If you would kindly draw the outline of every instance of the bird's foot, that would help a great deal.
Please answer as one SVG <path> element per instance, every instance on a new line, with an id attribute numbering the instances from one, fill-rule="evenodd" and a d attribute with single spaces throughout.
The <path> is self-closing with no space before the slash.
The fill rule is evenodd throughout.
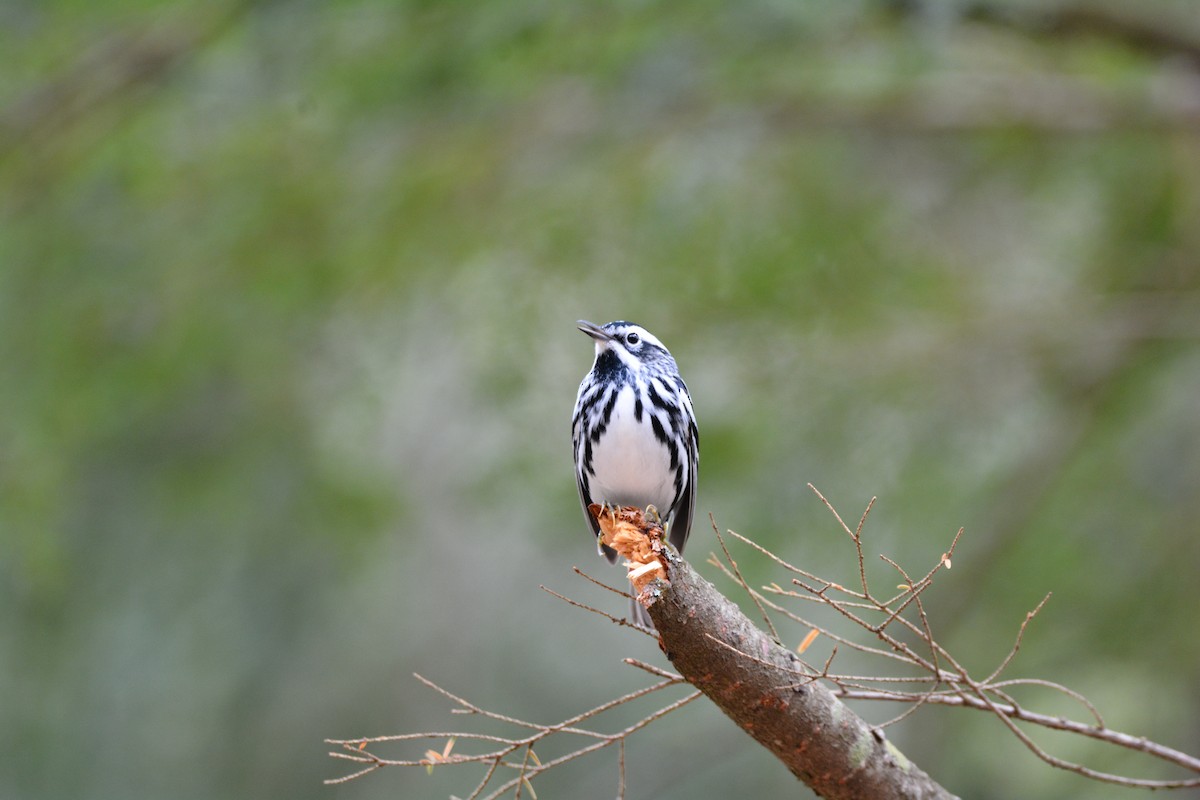
<path id="1" fill-rule="evenodd" d="M 619 509 L 619 505 L 611 504 L 606 501 L 601 501 L 599 504 L 601 508 L 600 515 L 610 514 L 614 522 L 616 521 L 616 514 Z M 597 548 L 598 555 L 605 555 L 604 551 L 605 547 L 601 535 L 598 534 L 596 538 Z"/>

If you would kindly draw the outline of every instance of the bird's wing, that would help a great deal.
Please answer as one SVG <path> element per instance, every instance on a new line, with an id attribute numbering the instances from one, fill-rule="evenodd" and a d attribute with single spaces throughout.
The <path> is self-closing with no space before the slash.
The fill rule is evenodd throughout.
<path id="1" fill-rule="evenodd" d="M 688 482 L 683 491 L 679 502 L 672 515 L 669 525 L 669 541 L 681 553 L 690 532 L 696 497 L 696 476 L 695 461 L 693 460 Z"/>
<path id="2" fill-rule="evenodd" d="M 584 516 L 598 546 L 610 563 L 615 563 L 617 556 L 616 551 L 599 542 L 600 531 L 598 522 L 592 515 L 588 508 L 592 501 L 585 488 L 579 464 L 583 456 L 579 451 L 579 416 L 577 412 L 573 426 L 573 446 L 576 464 L 577 488 Z"/>
<path id="3" fill-rule="evenodd" d="M 677 507 L 673 510 L 669 533 L 669 541 L 681 552 L 688 537 L 692 523 L 696 499 L 698 471 L 698 433 L 690 407 L 690 401 L 685 388 L 683 397 L 687 399 L 688 405 L 686 417 L 689 423 L 689 434 L 687 438 L 687 457 L 689 465 L 689 475 L 687 483 L 683 490 Z"/>

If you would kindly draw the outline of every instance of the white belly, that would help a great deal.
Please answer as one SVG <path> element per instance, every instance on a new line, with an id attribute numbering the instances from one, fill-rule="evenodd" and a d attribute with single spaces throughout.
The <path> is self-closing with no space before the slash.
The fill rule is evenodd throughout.
<path id="1" fill-rule="evenodd" d="M 662 515 L 668 514 L 675 494 L 674 472 L 670 467 L 669 450 L 658 441 L 650 424 L 650 408 L 643 409 L 642 422 L 637 422 L 634 415 L 635 396 L 632 387 L 626 386 L 620 391 L 605 435 L 593 447 L 594 476 L 590 483 L 591 498 L 596 502 L 643 507 L 653 504 Z"/>

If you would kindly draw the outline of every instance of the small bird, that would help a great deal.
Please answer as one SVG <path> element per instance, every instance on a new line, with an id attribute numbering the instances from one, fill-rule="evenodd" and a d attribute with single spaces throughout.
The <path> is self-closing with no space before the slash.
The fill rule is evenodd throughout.
<path id="1" fill-rule="evenodd" d="M 670 541 L 681 552 L 689 534 L 695 505 L 698 459 L 698 432 L 690 396 L 672 355 L 655 336 L 641 326 L 623 320 L 601 326 L 580 319 L 578 329 L 594 339 L 595 357 L 591 371 L 581 381 L 573 414 L 572 435 L 577 486 L 584 513 L 593 536 L 599 537 L 599 525 L 587 509 L 592 502 L 616 506 L 654 507 L 663 521 Z M 632 604 L 633 620 L 646 627 L 653 627 L 645 610 L 635 600 Z M 616 561 L 616 552 L 602 544 L 598 545 L 610 562 Z"/>

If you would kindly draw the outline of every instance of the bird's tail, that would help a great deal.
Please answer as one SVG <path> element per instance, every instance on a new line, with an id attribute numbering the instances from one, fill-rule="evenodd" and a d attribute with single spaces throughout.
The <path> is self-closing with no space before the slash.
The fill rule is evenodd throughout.
<path id="1" fill-rule="evenodd" d="M 631 622 L 653 631 L 655 627 L 646 610 L 633 596 L 630 601 L 630 614 L 629 618 Z"/>

